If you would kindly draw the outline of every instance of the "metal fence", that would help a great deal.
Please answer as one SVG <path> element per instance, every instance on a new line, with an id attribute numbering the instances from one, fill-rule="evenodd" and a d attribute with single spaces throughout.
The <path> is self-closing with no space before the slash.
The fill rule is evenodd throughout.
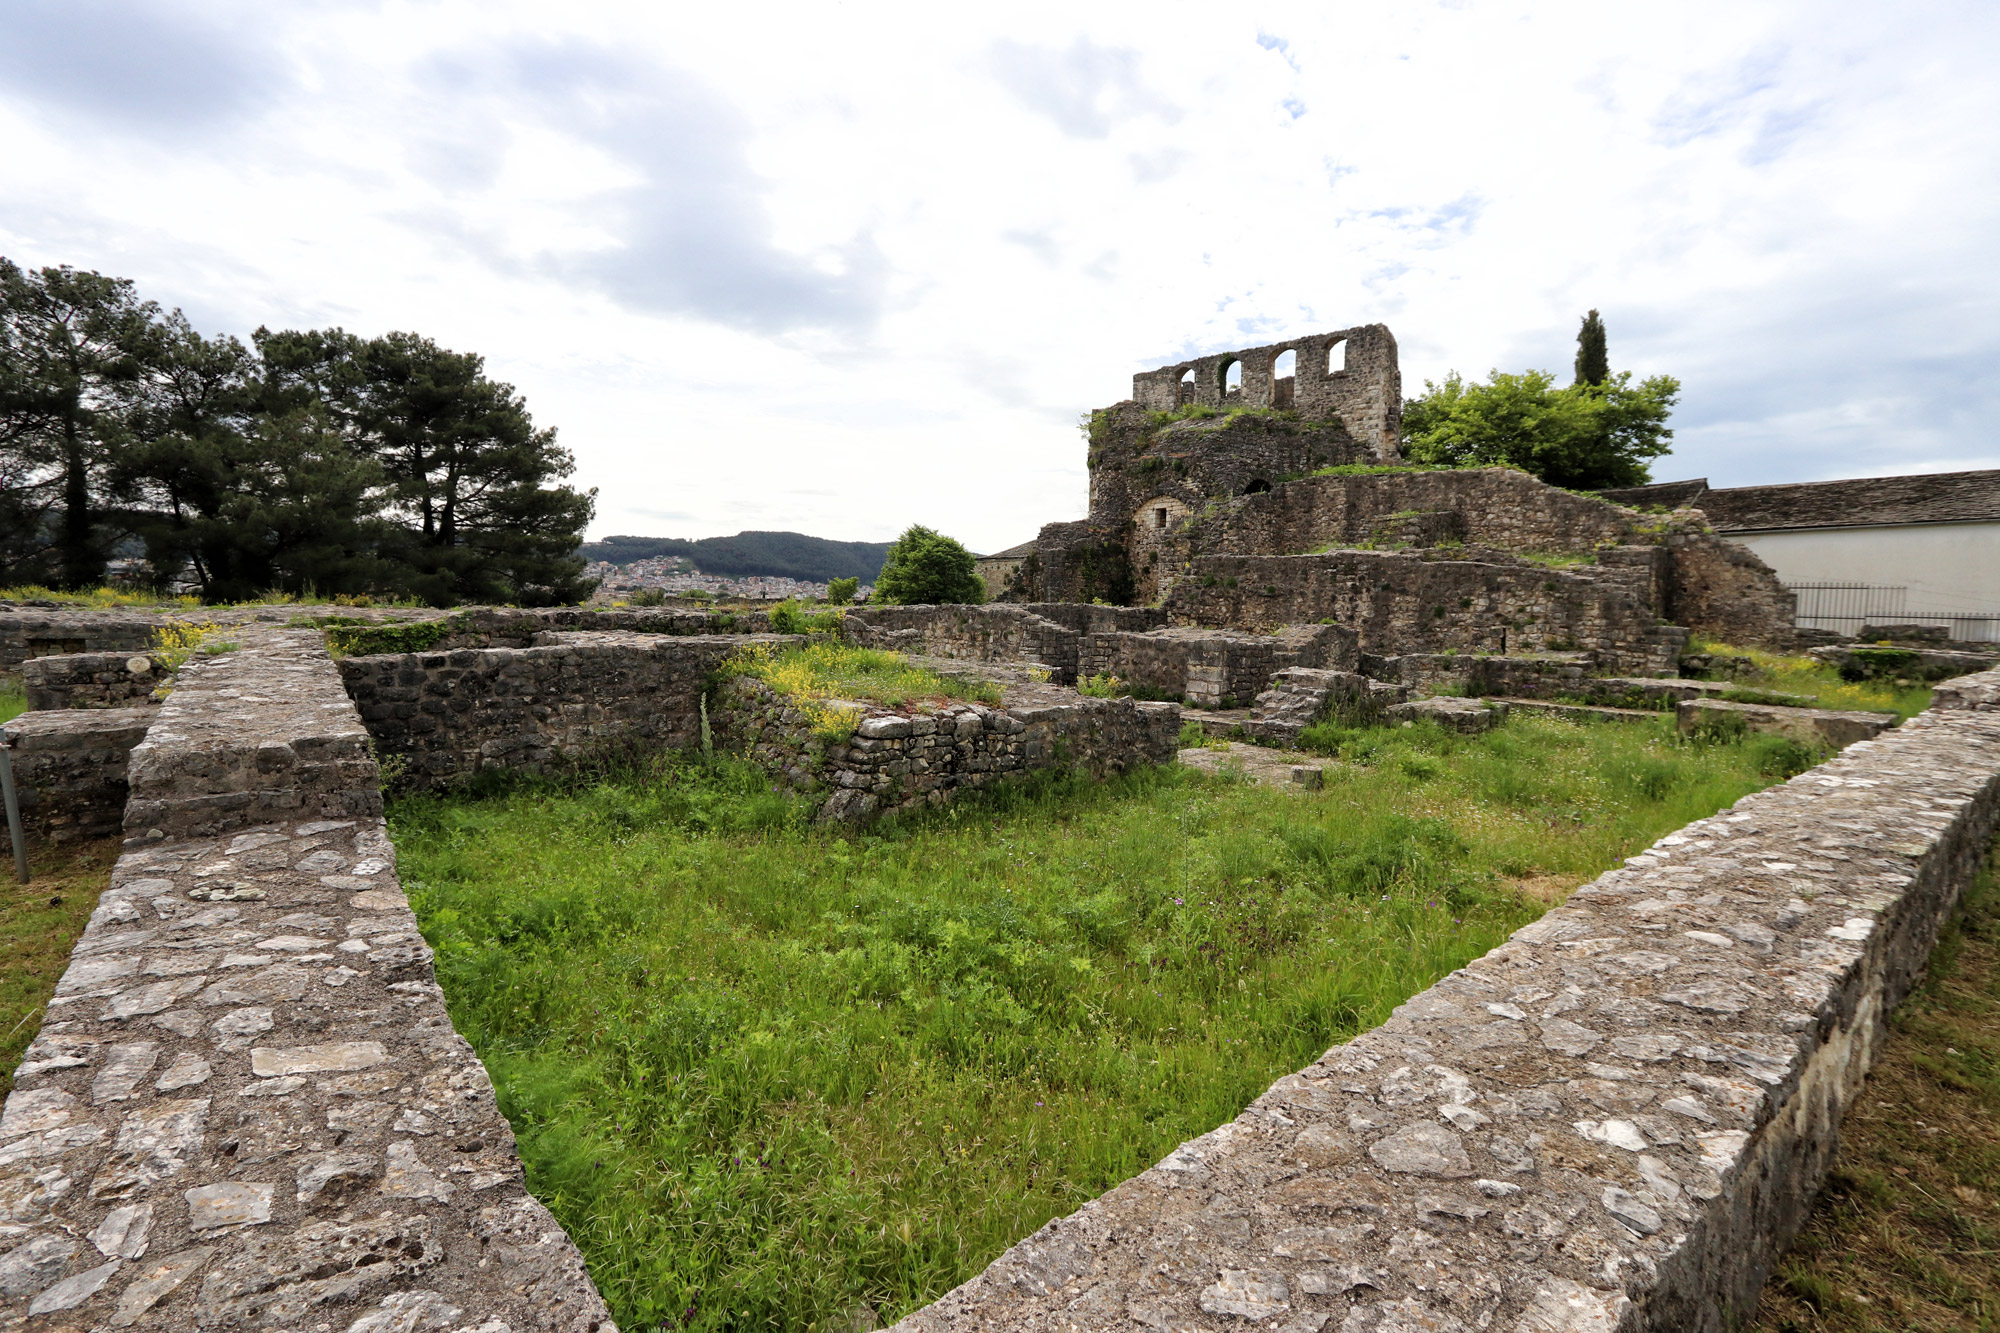
<path id="1" fill-rule="evenodd" d="M 1952 640 L 1975 642 L 2000 642 L 2000 615 L 1963 615 L 1906 611 L 1907 587 L 1848 583 L 1803 583 L 1786 585 L 1797 597 L 1795 623 L 1802 628 L 1822 629 L 1852 636 L 1868 625 L 1919 624 L 1944 627 Z"/>

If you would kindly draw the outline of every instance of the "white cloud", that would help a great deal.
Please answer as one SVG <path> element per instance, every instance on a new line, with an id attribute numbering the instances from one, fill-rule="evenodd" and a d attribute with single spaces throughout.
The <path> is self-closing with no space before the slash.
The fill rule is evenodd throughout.
<path id="1" fill-rule="evenodd" d="M 1976 4 L 1928 6 L 1923 23 L 1862 4 L 1687 4 L 1667 10 L 1539 3 L 1371 7 L 1052 6 L 984 12 L 852 5 L 746 12 L 694 6 L 390 5 L 150 9 L 28 5 L 0 77 L 0 251 L 23 263 L 70 263 L 122 274 L 212 332 L 335 322 L 362 333 L 409 327 L 483 354 L 579 456 L 581 481 L 601 487 L 598 530 L 703 535 L 755 526 L 875 539 L 922 520 L 994 550 L 1085 508 L 1080 413 L 1127 395 L 1131 373 L 1189 354 L 1380 319 L 1397 331 L 1410 390 L 1450 369 L 1567 368 L 1582 310 L 1605 312 L 1614 366 L 1683 379 L 1677 452 L 1656 470 L 1729 484 L 1999 463 L 1994 180 L 2000 180 L 2000 13 Z"/>

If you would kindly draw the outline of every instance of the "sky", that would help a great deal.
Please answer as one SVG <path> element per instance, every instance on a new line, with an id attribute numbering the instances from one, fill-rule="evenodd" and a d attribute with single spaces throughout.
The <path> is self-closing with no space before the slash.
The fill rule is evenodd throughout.
<path id="1" fill-rule="evenodd" d="M 1087 510 L 1082 414 L 1130 396 L 1132 373 L 1203 354 L 1380 321 L 1398 337 L 1406 395 L 1447 374 L 1544 368 L 1567 380 L 1582 312 L 1603 311 L 1613 369 L 1680 378 L 1675 448 L 1653 475 L 1733 485 L 2000 466 L 2000 78 L 2000 4 L 1796 3 L 1092 4 L 1088 5 L 203 3 L 0 0 L 0 255 L 121 275 L 210 334 L 335 324 L 362 335 L 412 329 L 485 359 L 576 456 L 575 484 L 599 488 L 594 534 L 705 536 L 768 528 L 880 541 L 919 521 L 989 552 Z"/>

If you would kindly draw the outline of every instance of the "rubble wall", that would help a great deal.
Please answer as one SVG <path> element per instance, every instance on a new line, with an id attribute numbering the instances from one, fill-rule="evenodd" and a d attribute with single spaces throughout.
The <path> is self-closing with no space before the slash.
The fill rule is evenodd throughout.
<path id="1" fill-rule="evenodd" d="M 29 710 L 119 708 L 154 703 L 153 693 L 165 677 L 159 660 L 148 651 L 79 653 L 32 658 L 22 664 L 22 674 Z M 138 664 L 144 669 L 133 671 L 133 664 Z"/>
<path id="2" fill-rule="evenodd" d="M 551 633 L 553 641 L 537 647 L 472 649 L 346 658 L 337 663 L 340 677 L 380 751 L 403 760 L 402 781 L 417 788 L 447 787 L 486 770 L 539 772 L 558 762 L 619 745 L 655 749 L 696 747 L 700 740 L 700 699 L 717 667 L 747 642 L 797 643 L 796 637 Z"/>
<path id="3" fill-rule="evenodd" d="M 1098 775 L 1175 760 L 1181 711 L 1172 704 L 1091 698 L 1054 688 L 1015 687 L 1000 706 L 964 702 L 912 713 L 878 707 L 860 708 L 852 737 L 835 742 L 814 737 L 810 718 L 760 680 L 737 676 L 720 689 L 716 708 L 717 742 L 754 760 L 796 790 L 824 796 L 820 818 L 855 823 L 884 814 L 942 804 L 959 791 L 984 786 L 1003 777 L 1041 769 L 1080 769 Z"/>
<path id="4" fill-rule="evenodd" d="M 1602 669 L 1638 673 L 1673 670 L 1685 633 L 1664 627 L 1624 581 L 1602 582 L 1576 572 L 1531 565 L 1505 565 L 1427 558 L 1401 553 L 1342 550 L 1319 555 L 1206 557 L 1174 588 L 1165 605 L 1171 620 L 1178 625 L 1222 625 L 1255 630 L 1329 620 L 1357 631 L 1361 651 L 1383 655 L 1446 652 L 1528 653 L 1590 651 Z"/>
<path id="5" fill-rule="evenodd" d="M 1482 958 L 1400 1006 L 1390 1020 L 1277 1082 L 1236 1119 L 1178 1148 L 1152 1168 L 1011 1248 L 982 1274 L 895 1326 L 904 1333 L 953 1333 L 1033 1327 L 1225 1330 L 1242 1326 L 1369 1333 L 1468 1330 L 1721 1333 L 1748 1317 L 1764 1280 L 1804 1220 L 1837 1150 L 1841 1114 L 1860 1089 L 1891 1011 L 1920 977 L 1938 931 L 1990 848 L 2000 802 L 2000 672 L 1940 690 L 1941 706 L 1810 771 L 1663 838 Z"/>
<path id="6" fill-rule="evenodd" d="M 57 844 L 119 834 L 128 797 L 129 753 L 141 742 L 157 713 L 150 707 L 29 711 L 0 726 L 0 738 L 8 746 L 24 825 L 29 833 Z"/>
<path id="7" fill-rule="evenodd" d="M 1161 698 L 1184 699 L 1207 708 L 1245 706 L 1268 686 L 1276 673 L 1291 667 L 1351 669 L 1355 665 L 1357 637 L 1353 631 L 1338 625 L 1287 626 L 1273 635 L 1190 628 L 1164 629 L 1141 633 L 1094 633 L 1084 638 L 1080 674 L 1087 676 L 1109 675 Z"/>
<path id="8" fill-rule="evenodd" d="M 138 821 L 0 1110 L 0 1326 L 33 1330 L 142 1328 L 150 1333 L 246 1328 L 612 1333 L 608 1313 L 562 1227 L 526 1191 L 512 1135 L 481 1062 L 453 1028 L 401 885 L 378 801 L 334 800 L 305 756 L 365 735 L 316 634 L 250 629 L 238 651 L 189 666 L 142 746 L 154 771 L 173 775 L 174 801 Z M 375 769 L 364 750 L 343 782 L 375 792 Z"/>
<path id="9" fill-rule="evenodd" d="M 975 661 L 1034 662 L 1050 667 L 1054 679 L 1066 683 L 1074 680 L 1078 662 L 1079 632 L 1044 616 L 1035 608 L 1006 604 L 948 605 L 867 606 L 848 611 L 841 621 L 842 638 L 853 645 Z"/>
<path id="10" fill-rule="evenodd" d="M 166 621 L 164 617 L 149 617 L 128 613 L 107 613 L 84 610 L 44 610 L 21 607 L 12 603 L 0 603 L 0 673 L 17 672 L 28 659 L 64 653 L 137 652 L 151 648 L 155 629 Z"/>

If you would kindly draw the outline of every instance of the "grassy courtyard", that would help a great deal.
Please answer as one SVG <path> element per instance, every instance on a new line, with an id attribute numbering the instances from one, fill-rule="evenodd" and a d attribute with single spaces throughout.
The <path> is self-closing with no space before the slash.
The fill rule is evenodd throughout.
<path id="1" fill-rule="evenodd" d="M 856 1318 L 894 1319 L 972 1275 L 1007 1245 L 1232 1116 L 1272 1080 L 1385 1017 L 1397 1002 L 1488 949 L 1568 890 L 1650 841 L 1810 762 L 1813 756 L 1769 738 L 1687 743 L 1661 723 L 1598 727 L 1527 717 L 1475 739 L 1422 727 L 1381 731 L 1312 796 L 1165 768 L 1102 784 L 1046 777 L 860 835 L 813 829 L 751 769 L 676 763 L 595 786 L 524 786 L 479 798 L 404 798 L 390 812 L 406 885 L 422 919 L 455 1022 L 484 1058 L 519 1137 L 532 1188 L 570 1228 L 624 1328 L 850 1327 Z"/>

